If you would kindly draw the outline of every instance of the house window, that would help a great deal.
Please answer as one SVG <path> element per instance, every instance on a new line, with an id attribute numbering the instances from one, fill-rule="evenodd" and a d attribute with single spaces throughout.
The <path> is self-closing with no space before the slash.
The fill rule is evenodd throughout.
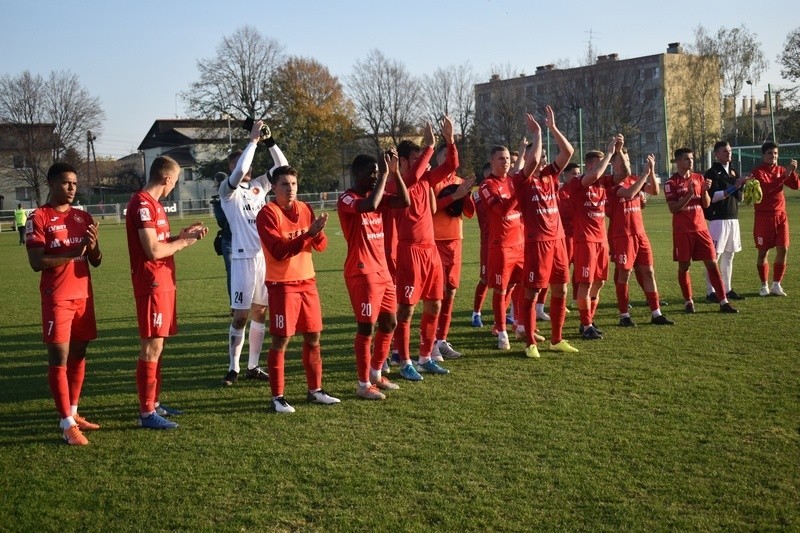
<path id="1" fill-rule="evenodd" d="M 28 168 L 28 166 L 25 157 L 21 155 L 14 155 L 13 158 L 13 168 L 16 169 L 21 169 Z"/>
<path id="2" fill-rule="evenodd" d="M 531 86 L 527 86 L 525 90 L 526 96 L 528 99 L 532 99 L 535 96 L 536 92 L 536 87 L 532 85 Z"/>
<path id="3" fill-rule="evenodd" d="M 15 187 L 15 194 L 17 201 L 28 201 L 33 197 L 33 192 L 31 187 Z"/>
<path id="4" fill-rule="evenodd" d="M 654 110 L 650 110 L 645 113 L 645 120 L 649 122 L 654 122 L 656 119 L 656 113 Z"/>
<path id="5" fill-rule="evenodd" d="M 655 99 L 657 94 L 657 90 L 655 89 L 650 89 L 646 91 L 646 93 L 645 97 L 647 101 L 651 101 Z"/>
<path id="6" fill-rule="evenodd" d="M 655 132 L 647 132 L 646 135 L 646 143 L 649 144 L 653 144 L 657 142 L 657 133 Z"/>
<path id="7" fill-rule="evenodd" d="M 653 78 L 656 79 L 660 77 L 660 67 L 654 67 L 653 70 Z"/>
<path id="8" fill-rule="evenodd" d="M 188 182 L 189 181 L 193 181 L 193 169 L 191 168 L 184 168 L 183 171 L 184 177 L 184 181 Z"/>

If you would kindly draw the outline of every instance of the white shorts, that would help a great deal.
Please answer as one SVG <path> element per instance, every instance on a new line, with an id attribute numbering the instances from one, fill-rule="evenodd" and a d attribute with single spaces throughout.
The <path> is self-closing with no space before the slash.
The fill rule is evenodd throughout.
<path id="1" fill-rule="evenodd" d="M 265 282 L 266 268 L 263 252 L 252 258 L 231 258 L 231 308 L 240 310 L 249 309 L 253 303 L 264 306 L 268 305 L 267 289 Z"/>
<path id="2" fill-rule="evenodd" d="M 707 221 L 708 229 L 710 234 L 717 254 L 728 252 L 734 253 L 742 250 L 740 228 L 738 219 L 724 219 L 722 220 L 711 220 Z"/>

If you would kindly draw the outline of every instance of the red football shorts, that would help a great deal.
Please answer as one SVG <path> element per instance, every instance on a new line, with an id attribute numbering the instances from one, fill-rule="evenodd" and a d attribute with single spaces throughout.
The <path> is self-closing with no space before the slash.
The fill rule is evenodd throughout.
<path id="1" fill-rule="evenodd" d="M 565 236 L 565 245 L 569 264 L 572 264 L 574 259 L 574 253 L 573 236 Z"/>
<path id="2" fill-rule="evenodd" d="M 485 282 L 488 282 L 488 268 L 487 264 L 488 256 L 488 236 L 481 236 L 480 242 L 479 263 L 479 278 Z"/>
<path id="3" fill-rule="evenodd" d="M 71 300 L 49 301 L 42 301 L 42 313 L 43 343 L 52 344 L 67 343 L 71 341 L 90 341 L 97 338 L 97 331 L 94 307 L 92 298 Z"/>
<path id="4" fill-rule="evenodd" d="M 495 290 L 506 290 L 510 285 L 518 283 L 522 281 L 522 277 L 524 264 L 524 246 L 510 248 L 493 248 L 488 251 L 487 264 L 488 276 L 487 283 L 489 287 Z"/>
<path id="5" fill-rule="evenodd" d="M 380 313 L 397 313 L 397 301 L 396 288 L 388 273 L 373 273 L 345 278 L 346 285 L 356 321 L 362 323 L 376 323 Z"/>
<path id="6" fill-rule="evenodd" d="M 461 275 L 462 255 L 462 242 L 459 238 L 451 240 L 440 240 L 436 241 L 437 249 L 440 257 L 444 282 L 447 289 L 458 289 Z"/>
<path id="7" fill-rule="evenodd" d="M 315 280 L 311 279 L 301 285 L 285 284 L 270 284 L 268 294 L 269 304 L 270 326 L 269 330 L 272 335 L 283 337 L 291 337 L 297 332 L 305 333 L 320 332 L 322 328 L 322 316 L 319 296 Z"/>
<path id="8" fill-rule="evenodd" d="M 707 230 L 697 232 L 673 234 L 673 261 L 682 262 L 693 260 L 716 260 L 716 251 L 712 240 Z"/>
<path id="9" fill-rule="evenodd" d="M 574 281 L 577 283 L 590 283 L 600 280 L 606 281 L 608 277 L 609 253 L 608 244 L 605 242 L 574 242 Z"/>
<path id="10" fill-rule="evenodd" d="M 145 339 L 160 337 L 168 337 L 177 333 L 176 290 L 151 294 L 147 294 L 136 297 L 137 318 L 140 338 Z"/>
<path id="11" fill-rule="evenodd" d="M 538 242 L 526 242 L 525 249 L 524 286 L 531 289 L 542 289 L 547 287 L 551 284 L 563 284 L 569 281 L 569 263 L 565 243 L 563 239 Z"/>
<path id="12" fill-rule="evenodd" d="M 760 250 L 767 250 L 777 246 L 784 247 L 788 247 L 790 243 L 788 219 L 785 212 L 771 214 L 756 212 L 754 216 L 754 225 L 753 234 L 756 247 Z"/>
<path id="13" fill-rule="evenodd" d="M 443 282 L 441 264 L 436 246 L 412 245 L 400 242 L 397 248 L 397 299 L 399 303 L 414 305 L 420 301 L 434 301 L 443 299 Z"/>
<path id="14" fill-rule="evenodd" d="M 613 259 L 619 270 L 630 270 L 636 266 L 653 266 L 653 256 L 651 246 L 648 237 L 643 234 L 620 237 L 613 238 L 613 248 L 614 252 Z"/>

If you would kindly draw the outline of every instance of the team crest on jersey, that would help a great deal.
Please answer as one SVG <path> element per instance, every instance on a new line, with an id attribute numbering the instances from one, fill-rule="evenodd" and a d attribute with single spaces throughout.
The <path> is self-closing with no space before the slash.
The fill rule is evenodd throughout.
<path id="1" fill-rule="evenodd" d="M 148 221 L 152 220 L 151 217 L 150 210 L 146 208 L 140 208 L 139 211 L 140 220 L 143 221 Z"/>
<path id="2" fill-rule="evenodd" d="M 79 216 L 75 216 L 75 221 L 80 224 L 84 223 L 83 222 L 83 218 Z"/>
<path id="3" fill-rule="evenodd" d="M 346 205 L 350 206 L 353 203 L 354 199 L 352 196 L 348 195 L 344 195 L 342 198 L 342 202 Z"/>

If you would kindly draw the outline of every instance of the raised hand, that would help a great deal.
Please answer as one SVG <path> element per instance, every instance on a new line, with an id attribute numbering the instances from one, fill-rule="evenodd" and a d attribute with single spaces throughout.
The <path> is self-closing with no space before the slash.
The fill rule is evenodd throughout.
<path id="1" fill-rule="evenodd" d="M 392 148 L 384 153 L 384 161 L 386 165 L 387 170 L 392 173 L 399 176 L 399 158 L 397 152 L 395 148 Z"/>
<path id="2" fill-rule="evenodd" d="M 328 217 L 328 213 L 322 213 L 313 221 L 308 230 L 308 233 L 313 236 L 316 236 L 323 230 L 327 223 Z"/>
<path id="3" fill-rule="evenodd" d="M 89 226 L 85 235 L 87 251 L 90 251 L 96 248 L 98 239 L 99 229 L 98 225 L 96 223 Z"/>
<path id="4" fill-rule="evenodd" d="M 454 144 L 454 128 L 452 118 L 445 114 L 440 124 L 442 135 L 445 140 L 448 144 Z"/>
<path id="5" fill-rule="evenodd" d="M 426 146 L 431 146 L 431 147 L 435 146 L 435 136 L 432 124 L 429 122 L 426 123 L 423 135 L 423 141 Z"/>
<path id="6" fill-rule="evenodd" d="M 612 137 L 611 138 L 607 147 L 607 153 L 614 153 L 616 150 L 616 148 L 618 140 L 618 136 L 616 135 Z"/>
<path id="7" fill-rule="evenodd" d="M 541 134 L 541 127 L 535 119 L 532 114 L 526 112 L 526 124 L 530 132 L 536 134 Z"/>
<path id="8" fill-rule="evenodd" d="M 653 172 L 654 172 L 655 168 L 655 155 L 653 154 L 648 154 L 646 161 L 647 169 L 648 173 Z"/>
<path id="9" fill-rule="evenodd" d="M 183 228 L 180 232 L 180 238 L 189 240 L 193 242 L 193 241 L 202 239 L 208 232 L 208 227 L 201 222 L 197 222 L 187 227 Z"/>
<path id="10" fill-rule="evenodd" d="M 465 197 L 469 193 L 475 182 L 475 176 L 471 177 L 465 178 L 463 182 L 461 183 L 453 194 L 453 198 L 457 200 Z"/>
<path id="11" fill-rule="evenodd" d="M 261 136 L 261 130 L 264 125 L 264 120 L 256 120 L 253 124 L 250 134 L 250 141 L 256 141 L 260 140 Z"/>
<path id="12" fill-rule="evenodd" d="M 552 129 L 556 129 L 556 125 L 555 121 L 554 112 L 550 105 L 545 106 L 545 124 L 548 128 Z"/>

